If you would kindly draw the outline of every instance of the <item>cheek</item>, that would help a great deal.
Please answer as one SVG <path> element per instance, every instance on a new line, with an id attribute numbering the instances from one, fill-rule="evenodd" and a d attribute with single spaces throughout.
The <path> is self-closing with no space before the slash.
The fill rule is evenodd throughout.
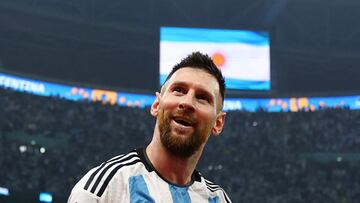
<path id="1" fill-rule="evenodd" d="M 166 109 L 172 109 L 176 107 L 177 107 L 178 101 L 177 103 L 176 99 L 166 98 L 168 99 L 164 99 L 160 104 L 161 108 Z"/>
<path id="2" fill-rule="evenodd" d="M 214 112 L 210 111 L 205 111 L 207 112 L 199 112 L 198 116 L 200 121 L 205 121 L 203 122 L 205 125 L 205 122 L 207 126 L 212 126 L 210 127 L 214 126 L 214 125 L 216 121 L 216 114 Z"/>

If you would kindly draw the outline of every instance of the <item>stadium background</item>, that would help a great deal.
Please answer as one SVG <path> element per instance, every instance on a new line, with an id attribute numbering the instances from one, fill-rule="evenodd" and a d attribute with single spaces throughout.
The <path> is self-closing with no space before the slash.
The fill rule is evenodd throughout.
<path id="1" fill-rule="evenodd" d="M 0 5 L 0 72 L 30 77 L 34 79 L 135 93 L 152 93 L 158 89 L 159 26 L 171 26 L 239 29 L 269 31 L 271 44 L 271 69 L 272 89 L 268 92 L 230 91 L 228 97 L 251 98 L 360 95 L 359 67 L 360 25 L 358 21 L 360 5 L 357 1 L 324 0 L 230 1 L 149 1 L 145 2 L 115 1 L 87 1 L 1 0 Z M 288 113 L 278 114 L 258 112 L 252 113 L 237 111 L 230 113 L 235 121 L 227 126 L 237 134 L 232 134 L 230 130 L 224 132 L 223 141 L 217 140 L 212 142 L 206 153 L 224 162 L 215 162 L 210 159 L 204 159 L 200 167 L 228 190 L 234 202 L 358 202 L 359 196 L 357 190 L 359 186 L 358 160 L 359 144 L 358 137 L 360 128 L 358 111 L 349 111 L 346 107 L 341 109 L 328 109 L 314 113 Z M 99 104 L 77 104 L 55 99 L 43 98 L 1 90 L 1 179 L 0 186 L 19 190 L 9 196 L 0 196 L 3 203 L 24 196 L 29 203 L 40 191 L 51 192 L 54 196 L 54 202 L 64 202 L 71 186 L 87 169 L 117 153 L 135 146 L 140 146 L 148 141 L 149 136 L 135 135 L 145 133 L 153 123 L 144 110 L 136 109 L 127 109 Z M 100 133 L 121 142 L 121 147 L 111 146 L 107 152 L 100 152 L 103 146 L 92 146 L 92 142 L 98 141 L 104 145 L 109 144 Z M 113 117 L 123 127 L 130 123 L 145 123 L 141 129 L 130 128 L 126 132 L 110 121 Z M 62 171 L 44 171 L 45 163 L 58 163 Z M 84 120 L 84 127 L 64 122 L 64 118 Z M 111 130 L 96 133 L 90 132 L 91 123 Z M 73 154 L 64 153 L 64 148 L 75 154 L 84 154 L 83 158 L 74 160 Z M 46 146 L 47 162 L 37 151 Z M 134 121 L 118 117 L 113 112 L 119 112 L 126 117 L 134 117 Z M 222 152 L 218 147 L 226 148 L 238 142 L 238 146 Z M 20 186 L 31 181 L 40 182 L 34 186 Z M 224 157 L 237 153 L 236 161 Z M 28 146 L 27 153 L 21 153 L 20 146 Z M 71 151 L 65 143 L 77 143 Z M 71 180 L 64 183 L 60 181 L 64 175 Z M 100 153 L 95 160 L 90 159 L 93 153 Z M 45 117 L 32 120 L 40 112 Z M 84 151 L 77 151 L 78 146 L 85 147 Z M 245 167 L 246 163 L 251 163 L 254 168 Z M 75 164 L 77 169 L 64 167 Z M 306 181 L 301 182 L 299 176 L 304 176 Z M 82 113 L 85 117 L 78 117 L 76 113 Z M 62 186 L 52 186 L 58 181 Z M 129 132 L 137 132 L 128 137 Z M 284 152 L 289 152 L 289 156 L 284 156 Z"/>

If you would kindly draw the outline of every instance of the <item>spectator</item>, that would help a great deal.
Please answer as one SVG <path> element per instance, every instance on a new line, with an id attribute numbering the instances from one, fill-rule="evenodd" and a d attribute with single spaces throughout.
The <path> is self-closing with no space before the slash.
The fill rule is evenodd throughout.
<path id="1" fill-rule="evenodd" d="M 199 169 L 207 177 L 222 185 L 234 202 L 301 203 L 299 202 L 314 203 L 330 202 L 339 203 L 351 203 L 360 202 L 360 178 L 358 153 L 360 152 L 360 111 L 353 111 L 346 109 L 324 109 L 316 112 L 280 113 L 232 111 L 227 114 L 229 118 L 220 139 L 211 139 L 204 151 L 204 155 L 199 164 Z M 130 147 L 143 146 L 149 143 L 151 136 L 147 129 L 154 127 L 154 121 L 149 114 L 149 109 L 128 108 L 97 103 L 67 101 L 57 98 L 45 98 L 1 89 L 0 110 L 0 178 L 0 185 L 19 191 L 44 191 L 62 195 L 66 198 L 74 184 L 79 180 L 85 171 L 105 160 L 125 151 L 130 151 Z"/>

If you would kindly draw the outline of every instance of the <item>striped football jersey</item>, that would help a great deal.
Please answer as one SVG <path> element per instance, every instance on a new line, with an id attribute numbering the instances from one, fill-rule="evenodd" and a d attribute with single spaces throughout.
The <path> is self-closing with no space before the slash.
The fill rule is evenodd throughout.
<path id="1" fill-rule="evenodd" d="M 225 192 L 220 186 L 205 179 L 199 172 L 195 171 L 192 176 L 192 180 L 190 184 L 183 186 L 174 184 L 167 181 L 154 169 L 147 156 L 144 149 L 137 149 L 125 154 L 117 156 L 105 162 L 89 171 L 74 187 L 68 200 L 68 203 L 149 203 L 230 203 L 231 201 Z"/>

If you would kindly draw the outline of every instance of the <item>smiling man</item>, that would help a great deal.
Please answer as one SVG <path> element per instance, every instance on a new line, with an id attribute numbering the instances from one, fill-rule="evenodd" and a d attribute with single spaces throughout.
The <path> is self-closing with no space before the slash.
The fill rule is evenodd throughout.
<path id="1" fill-rule="evenodd" d="M 223 76 L 209 56 L 196 52 L 190 55 L 174 67 L 161 89 L 160 93 L 156 93 L 156 98 L 151 107 L 151 115 L 156 118 L 156 122 L 151 143 L 146 148 L 134 150 L 126 154 L 115 157 L 88 172 L 75 186 L 69 198 L 68 203 L 80 203 L 105 202 L 118 203 L 123 202 L 127 203 L 144 202 L 185 203 L 214 203 L 231 202 L 222 188 L 206 179 L 195 169 L 208 139 L 211 135 L 216 136 L 220 134 L 224 126 L 225 114 L 222 110 L 225 88 L 225 84 Z"/>

